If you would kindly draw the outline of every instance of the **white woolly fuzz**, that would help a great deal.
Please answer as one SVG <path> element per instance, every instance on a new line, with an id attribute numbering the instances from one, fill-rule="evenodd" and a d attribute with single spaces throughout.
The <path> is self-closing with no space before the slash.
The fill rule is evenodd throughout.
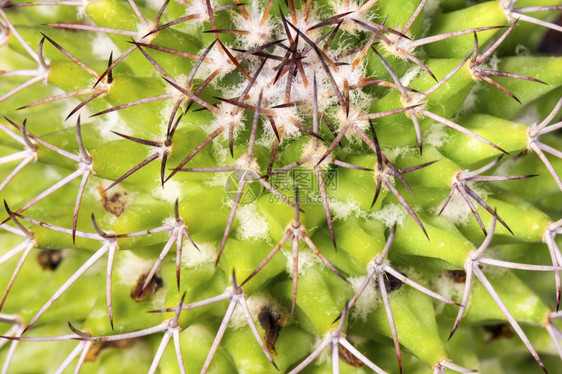
<path id="1" fill-rule="evenodd" d="M 123 138 L 118 136 L 111 132 L 111 130 L 122 133 L 127 134 L 132 132 L 132 129 L 127 125 L 127 121 L 123 120 L 117 111 L 115 111 L 103 115 L 105 121 L 98 121 L 95 127 L 98 131 L 100 137 L 106 141 L 112 141 Z"/>
<path id="2" fill-rule="evenodd" d="M 154 259 L 144 259 L 136 255 L 132 251 L 126 250 L 120 250 L 118 253 L 118 258 L 115 264 L 115 269 L 119 282 L 122 283 L 128 287 L 135 287 L 141 275 L 149 273 L 152 268 L 154 263 Z"/>
<path id="3" fill-rule="evenodd" d="M 319 164 L 322 157 L 327 151 L 327 147 L 320 143 L 314 138 L 304 145 L 301 152 L 302 158 L 311 158 L 306 162 L 302 165 L 311 169 L 312 171 L 316 166 L 320 169 L 324 170 L 328 169 L 330 165 L 330 161 L 331 157 L 329 156 Z"/>
<path id="4" fill-rule="evenodd" d="M 262 308 L 267 307 L 271 308 L 272 312 L 281 314 L 285 314 L 285 312 L 279 304 L 269 295 L 264 293 L 260 293 L 251 296 L 246 299 L 247 303 L 250 313 L 253 317 L 255 323 L 258 322 L 257 317 L 262 309 Z M 234 312 L 231 319 L 229 326 L 234 329 L 242 328 L 248 324 L 245 313 L 241 307 L 237 307 Z"/>
<path id="5" fill-rule="evenodd" d="M 88 16 L 86 12 L 86 8 L 90 0 L 82 0 L 82 4 L 80 6 L 76 7 L 77 14 L 77 18 L 80 19 L 88 18 Z"/>
<path id="6" fill-rule="evenodd" d="M 223 133 L 219 136 L 223 139 L 228 139 L 228 135 L 231 125 L 233 129 L 233 137 L 236 138 L 240 130 L 243 130 L 245 125 L 244 122 L 245 118 L 244 111 L 239 107 L 226 102 L 222 102 L 217 106 L 220 112 L 212 122 L 210 126 L 206 128 L 208 135 L 219 128 L 223 128 Z"/>
<path id="7" fill-rule="evenodd" d="M 412 41 L 398 35 L 389 33 L 386 36 L 389 42 L 383 41 L 382 44 L 386 51 L 392 55 L 399 58 L 407 60 L 408 56 L 405 52 L 413 54 L 415 47 L 412 42 Z"/>
<path id="8" fill-rule="evenodd" d="M 336 113 L 337 124 L 339 131 L 346 125 L 348 126 L 348 130 L 346 132 L 346 138 L 350 141 L 360 141 L 359 135 L 357 135 L 357 131 L 363 132 L 369 128 L 369 121 L 361 119 L 358 117 L 363 114 L 359 108 L 350 106 L 349 112 L 348 116 L 343 107 L 339 107 Z"/>
<path id="9" fill-rule="evenodd" d="M 437 148 L 441 147 L 448 142 L 451 136 L 448 131 L 446 126 L 437 122 L 435 122 L 424 132 L 422 137 L 425 144 L 431 145 Z"/>
<path id="10" fill-rule="evenodd" d="M 197 242 L 197 249 L 186 237 L 183 243 L 181 259 L 182 265 L 190 268 L 195 267 L 208 263 L 215 262 L 217 250 L 214 242 L 205 242 L 203 243 Z"/>
<path id="11" fill-rule="evenodd" d="M 227 157 L 228 159 L 229 152 L 228 148 L 223 146 L 220 142 L 216 141 L 212 141 L 212 148 L 213 156 L 218 166 L 219 165 L 225 165 L 227 162 Z M 228 174 L 226 173 L 215 173 L 215 175 L 220 174 L 218 175 Z"/>
<path id="12" fill-rule="evenodd" d="M 304 11 L 304 7 L 296 12 L 296 16 L 297 22 L 293 22 L 291 15 L 284 11 L 286 19 L 290 22 L 302 33 L 307 36 L 311 40 L 315 40 L 321 36 L 321 28 L 317 28 L 312 30 L 308 30 L 314 26 L 321 21 L 318 15 L 316 7 L 312 6 L 307 19 L 305 21 L 304 15 L 301 13 Z M 290 26 L 288 26 L 289 32 L 294 41 L 298 33 Z M 302 35 L 299 37 L 303 44 L 309 46 L 303 39 Z"/>
<path id="13" fill-rule="evenodd" d="M 283 138 L 286 139 L 295 139 L 301 135 L 301 131 L 298 127 L 293 124 L 293 121 L 300 122 L 301 120 L 298 114 L 296 107 L 288 107 L 286 108 L 279 108 L 275 109 L 275 123 L 278 128 L 278 131 L 282 130 Z M 273 127 L 269 126 L 270 132 L 274 135 Z"/>
<path id="14" fill-rule="evenodd" d="M 159 10 L 162 6 L 162 0 L 145 0 L 144 5 L 149 8 L 153 10 Z"/>
<path id="15" fill-rule="evenodd" d="M 165 183 L 163 187 L 160 184 L 160 176 L 155 180 L 159 185 L 152 190 L 152 196 L 161 200 L 163 200 L 174 204 L 176 200 L 180 198 L 182 190 L 181 191 L 182 183 L 173 180 L 169 180 Z"/>
<path id="16" fill-rule="evenodd" d="M 264 147 L 268 149 L 272 149 L 274 145 L 276 138 L 275 134 L 270 124 L 266 122 L 262 127 L 261 134 L 256 140 L 256 145 L 258 145 Z"/>
<path id="17" fill-rule="evenodd" d="M 149 21 L 148 20 L 147 24 L 140 22 L 137 25 L 137 37 L 139 41 L 145 43 L 149 43 L 156 38 L 157 34 L 158 33 L 153 33 L 149 35 L 146 35 L 152 32 L 157 26 L 153 22 Z"/>
<path id="18" fill-rule="evenodd" d="M 176 88 L 171 85 L 166 85 L 166 94 L 170 94 L 173 97 L 166 101 L 173 106 L 175 102 L 185 99 L 187 97 L 183 93 Z M 175 78 L 175 81 L 178 86 L 190 91 L 192 87 L 187 87 L 188 80 L 186 76 L 182 74 Z M 168 111 L 163 113 L 170 113 L 169 109 Z"/>
<path id="19" fill-rule="evenodd" d="M 287 75 L 285 75 L 275 84 L 271 84 L 274 82 L 277 72 L 273 63 L 266 63 L 248 94 L 247 100 L 245 102 L 250 105 L 257 106 L 258 99 L 261 91 L 262 97 L 261 107 L 264 108 L 268 107 L 274 112 L 273 119 L 281 136 L 291 139 L 300 136 L 301 132 L 293 123 L 302 121 L 296 106 L 292 106 L 281 108 L 271 108 L 271 107 L 285 103 L 285 92 Z M 310 81 L 308 88 L 304 88 L 300 76 L 292 80 L 291 101 L 303 101 L 307 104 L 311 104 L 312 91 Z M 247 86 L 247 82 L 243 82 L 230 92 L 225 92 L 225 96 L 230 97 L 238 97 L 243 93 Z M 263 127 L 266 134 L 270 137 L 276 137 L 272 127 L 269 123 L 264 123 Z M 251 75 L 259 67 L 256 65 L 249 70 Z"/>
<path id="20" fill-rule="evenodd" d="M 212 178 L 204 180 L 203 184 L 207 186 L 225 186 L 227 182 L 230 175 L 229 173 L 214 173 L 212 177 Z"/>
<path id="21" fill-rule="evenodd" d="M 249 204 L 243 204 L 239 205 L 236 213 L 236 217 L 239 223 L 239 225 L 236 231 L 236 238 L 243 240 L 267 240 L 269 236 L 270 226 L 264 216 L 260 215 L 254 202 Z"/>
<path id="22" fill-rule="evenodd" d="M 298 274 L 302 275 L 308 268 L 320 263 L 321 263 L 320 259 L 312 252 L 309 250 L 303 250 L 299 249 L 298 266 Z M 292 251 L 286 251 L 284 250 L 282 251 L 285 256 L 287 260 L 286 265 L 286 270 L 290 277 L 293 278 L 293 262 Z"/>
<path id="23" fill-rule="evenodd" d="M 412 81 L 414 79 L 422 72 L 422 70 L 419 66 L 415 65 L 415 66 L 406 71 L 406 72 L 400 79 L 401 82 L 405 87 L 409 85 Z"/>
<path id="24" fill-rule="evenodd" d="M 461 225 L 463 226 L 467 224 L 472 215 L 471 210 L 462 196 L 457 190 L 455 190 L 447 206 L 443 211 L 441 215 L 447 218 L 457 225 Z M 489 193 L 484 189 L 476 187 L 472 184 L 469 184 L 471 189 L 485 201 Z M 438 213 L 442 206 L 442 204 L 435 208 L 436 213 Z"/>
<path id="25" fill-rule="evenodd" d="M 256 46 L 261 45 L 274 40 L 273 35 L 275 29 L 279 27 L 278 22 L 270 16 L 266 17 L 263 23 L 261 22 L 264 8 L 258 0 L 252 0 L 249 5 L 246 5 L 245 8 L 249 15 L 249 19 L 247 19 L 240 13 L 233 13 L 232 20 L 236 29 L 248 31 L 248 35 L 237 35 L 237 43 L 245 49 L 249 49 Z"/>
<path id="26" fill-rule="evenodd" d="M 417 154 L 417 148 L 411 147 L 396 147 L 392 148 L 385 148 L 383 151 L 384 155 L 393 163 L 400 157 L 401 157 L 405 155 L 413 155 Z M 425 137 L 424 140 L 425 142 Z"/>
<path id="27" fill-rule="evenodd" d="M 278 82 L 274 85 L 273 83 L 278 72 L 277 67 L 277 61 L 268 60 L 263 67 L 250 90 L 247 94 L 247 98 L 246 102 L 256 106 L 261 91 L 262 93 L 262 107 L 274 106 L 283 103 L 285 89 L 285 85 Z M 243 94 L 248 85 L 248 81 L 243 81 L 230 92 L 226 92 L 225 95 L 230 95 L 227 97 L 237 97 Z M 250 75 L 254 75 L 262 61 L 255 59 L 249 59 L 248 62 L 249 66 L 248 71 Z M 273 53 L 280 55 L 284 54 L 283 50 L 276 46 Z"/>
<path id="28" fill-rule="evenodd" d="M 222 48 L 216 44 L 212 48 L 207 55 L 206 59 L 210 60 L 211 62 L 206 64 L 202 64 L 195 76 L 202 79 L 206 79 L 210 74 L 216 70 L 219 72 L 217 78 L 221 78 L 236 68 L 226 53 L 222 51 Z M 216 79 L 211 82 L 212 85 L 217 86 L 219 80 Z M 225 47 L 231 50 L 229 46 L 225 44 Z M 205 50 L 200 50 L 200 56 L 204 51 Z"/>
<path id="29" fill-rule="evenodd" d="M 494 54 L 487 60 L 486 64 L 486 68 L 488 68 L 492 70 L 498 70 L 499 67 L 498 66 L 500 61 L 499 57 L 495 54 Z"/>
<path id="30" fill-rule="evenodd" d="M 366 74 L 365 60 L 363 60 L 354 67 L 353 66 L 354 56 L 347 56 L 344 58 L 337 61 L 340 63 L 346 63 L 343 65 L 339 65 L 335 71 L 333 70 L 331 71 L 335 81 L 340 90 L 344 87 L 344 81 L 347 81 L 350 86 L 358 85 L 365 78 Z M 353 94 L 357 94 L 362 91 L 359 89 L 355 89 L 350 92 L 352 96 L 350 99 L 353 99 Z M 334 52 L 334 56 L 340 56 L 345 52 L 342 50 L 338 50 Z M 363 102 L 363 107 L 367 106 Z"/>
<path id="31" fill-rule="evenodd" d="M 362 19 L 364 15 L 361 15 L 358 11 L 360 6 L 356 1 L 350 0 L 346 6 L 345 1 L 341 0 L 337 0 L 330 3 L 330 5 L 333 9 L 334 14 L 342 14 L 352 12 L 339 20 L 343 22 L 341 23 L 340 29 L 349 33 L 355 34 L 358 30 L 358 24 L 351 19 L 357 19 L 361 21 L 368 21 L 368 19 Z"/>
<path id="32" fill-rule="evenodd" d="M 351 317 L 360 319 L 365 320 L 368 315 L 377 305 L 381 301 L 378 297 L 378 292 L 375 283 L 371 280 L 351 310 Z M 348 279 L 354 291 L 357 292 L 360 288 L 365 278 L 363 277 L 349 277 Z"/>
<path id="33" fill-rule="evenodd" d="M 453 300 L 461 300 L 464 291 L 465 283 L 457 283 L 446 274 L 442 274 L 432 282 L 432 287 L 434 291 L 443 296 Z M 446 304 L 441 302 L 436 303 L 436 312 L 438 315 L 442 311 Z"/>
<path id="34" fill-rule="evenodd" d="M 394 224 L 402 225 L 408 213 L 401 204 L 388 204 L 383 207 L 378 211 L 373 213 L 373 217 L 381 222 L 385 226 L 389 228 L 394 226 Z"/>
<path id="35" fill-rule="evenodd" d="M 332 219 L 335 221 L 341 220 L 345 220 L 352 216 L 359 217 L 363 218 L 367 216 L 367 212 L 362 211 L 358 202 L 349 197 L 347 201 L 345 202 L 337 200 L 335 201 L 330 201 L 329 208 L 332 215 Z"/>
<path id="36" fill-rule="evenodd" d="M 154 309 L 158 309 L 163 308 L 166 300 L 166 289 L 163 287 L 158 289 L 155 293 L 151 295 L 151 302 L 152 306 Z"/>
<path id="37" fill-rule="evenodd" d="M 113 51 L 114 56 L 121 54 L 119 47 L 111 40 L 107 34 L 99 32 L 94 34 L 96 35 L 92 43 L 92 51 L 94 55 L 98 58 L 102 60 L 107 60 Z"/>
<path id="38" fill-rule="evenodd" d="M 209 19 L 208 16 L 207 4 L 206 0 L 192 0 L 189 7 L 187 8 L 186 15 L 199 15 L 200 17 L 189 21 L 189 23 L 194 23 L 198 25 L 202 25 L 205 21 Z M 215 6 L 216 1 L 211 0 L 210 2 L 212 7 L 216 7 Z"/>
<path id="39" fill-rule="evenodd" d="M 424 24 L 427 23 L 426 19 L 430 19 L 439 11 L 440 7 L 440 0 L 428 0 L 425 5 L 424 8 Z"/>

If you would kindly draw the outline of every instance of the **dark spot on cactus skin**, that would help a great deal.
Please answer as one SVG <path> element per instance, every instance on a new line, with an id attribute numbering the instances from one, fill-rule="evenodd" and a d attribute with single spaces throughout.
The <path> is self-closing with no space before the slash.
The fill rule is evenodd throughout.
<path id="1" fill-rule="evenodd" d="M 156 275 L 152 278 L 147 287 L 143 290 L 142 288 L 148 274 L 142 274 L 138 279 L 136 284 L 131 290 L 130 296 L 134 301 L 139 302 L 144 300 L 158 291 L 164 284 L 162 278 Z"/>
<path id="2" fill-rule="evenodd" d="M 398 279 L 392 275 L 388 273 L 386 273 L 386 279 L 387 277 L 385 284 L 386 291 L 389 293 L 396 291 L 402 287 L 403 282 Z M 402 273 L 405 277 L 407 275 L 403 273 Z"/>
<path id="3" fill-rule="evenodd" d="M 539 47 L 538 50 L 540 52 L 546 53 L 554 55 L 562 55 L 562 34 L 553 30 L 549 30 L 546 34 Z M 558 25 L 562 25 L 562 14 L 554 23 Z"/>
<path id="4" fill-rule="evenodd" d="M 363 362 L 356 357 L 348 350 L 341 344 L 339 344 L 338 347 L 339 358 L 344 362 L 349 365 L 355 367 L 361 367 L 364 365 Z M 349 338 L 348 336 L 348 340 L 349 340 L 352 345 L 353 343 Z"/>
<path id="5" fill-rule="evenodd" d="M 258 314 L 258 320 L 261 326 L 265 331 L 264 337 L 266 348 L 267 346 L 268 351 L 276 355 L 278 354 L 275 349 L 275 344 L 277 340 L 282 327 L 284 326 L 287 320 L 287 315 L 273 310 L 270 305 L 263 306 Z"/>
<path id="6" fill-rule="evenodd" d="M 513 331 L 508 323 L 501 323 L 503 324 L 489 325 L 483 326 L 484 331 L 488 332 L 490 335 L 485 341 L 484 339 L 484 344 L 489 344 L 495 341 L 503 338 L 506 339 L 511 339 L 514 335 Z"/>
<path id="7" fill-rule="evenodd" d="M 110 193 L 106 192 L 102 186 L 98 186 L 98 191 L 101 197 L 103 207 L 110 213 L 118 217 L 124 212 L 129 203 L 128 196 L 126 192 L 115 191 Z"/>
<path id="8" fill-rule="evenodd" d="M 101 351 L 105 349 L 112 348 L 125 348 L 130 346 L 134 343 L 134 339 L 123 339 L 121 340 L 105 342 L 99 344 L 95 344 L 91 346 L 86 355 L 85 360 L 87 362 L 91 362 L 95 361 Z"/>
<path id="9" fill-rule="evenodd" d="M 446 276 L 451 279 L 456 283 L 465 283 L 466 281 L 466 274 L 464 270 L 450 270 L 446 272 Z"/>
<path id="10" fill-rule="evenodd" d="M 45 249 L 40 252 L 37 256 L 37 260 L 39 264 L 43 270 L 55 271 L 62 262 L 64 258 L 61 250 Z"/>
<path id="11" fill-rule="evenodd" d="M 463 270 L 450 270 L 445 272 L 445 275 L 456 283 L 465 283 L 466 281 L 466 272 Z M 479 263 L 478 268 L 480 269 L 484 268 Z"/>

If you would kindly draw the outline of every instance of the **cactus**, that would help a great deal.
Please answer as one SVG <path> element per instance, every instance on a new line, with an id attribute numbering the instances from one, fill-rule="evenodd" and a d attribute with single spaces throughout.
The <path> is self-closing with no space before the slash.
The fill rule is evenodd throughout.
<path id="1" fill-rule="evenodd" d="M 562 358 L 561 292 L 562 176 L 562 56 L 550 55 L 540 46 L 546 32 L 559 33 L 560 0 L 474 1 L 450 0 L 189 1 L 99 0 L 0 0 L 0 192 L 5 209 L 0 226 L 0 365 L 2 373 L 124 372 L 175 373 L 335 373 L 556 372 Z"/>

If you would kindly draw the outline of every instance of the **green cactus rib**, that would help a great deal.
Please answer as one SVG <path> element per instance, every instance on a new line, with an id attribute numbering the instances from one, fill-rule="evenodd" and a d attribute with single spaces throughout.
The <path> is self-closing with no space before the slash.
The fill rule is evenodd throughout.
<path id="1" fill-rule="evenodd" d="M 0 373 L 133 372 L 164 373 L 488 373 L 554 372 L 561 366 L 562 224 L 562 56 L 543 53 L 541 41 L 561 32 L 562 0 L 465 1 L 461 0 L 249 0 L 161 0 L 0 0 L 0 192 L 5 214 L 0 217 Z"/>

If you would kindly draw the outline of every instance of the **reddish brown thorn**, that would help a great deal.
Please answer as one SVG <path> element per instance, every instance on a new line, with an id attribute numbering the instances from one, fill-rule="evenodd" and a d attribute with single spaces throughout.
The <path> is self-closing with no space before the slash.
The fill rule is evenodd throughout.
<path id="1" fill-rule="evenodd" d="M 115 133 L 114 134 L 136 143 L 150 146 L 155 147 L 160 147 L 162 146 L 161 142 L 157 141 L 152 141 L 139 138 L 127 135 L 111 130 L 109 131 L 113 133 Z"/>
<path id="2" fill-rule="evenodd" d="M 287 24 L 292 28 L 313 48 L 317 55 L 325 72 L 340 103 L 345 108 L 345 102 L 342 95 L 328 66 L 328 62 L 329 63 L 333 64 L 329 58 L 320 50 L 316 44 L 291 23 Z"/>
<path id="3" fill-rule="evenodd" d="M 212 29 L 210 30 L 206 30 L 202 32 L 205 33 L 221 33 L 225 34 L 244 35 L 248 35 L 250 32 L 246 30 L 228 29 Z"/>
<path id="4" fill-rule="evenodd" d="M 136 46 L 135 46 L 128 49 L 119 56 L 114 62 L 110 64 L 106 70 L 100 75 L 92 87 L 96 87 L 107 75 L 111 73 L 114 68 L 130 54 L 136 49 Z"/>
<path id="5" fill-rule="evenodd" d="M 215 268 L 219 262 L 225 246 L 233 224 L 238 206 L 239 203 L 242 196 L 242 192 L 245 186 L 247 181 L 243 179 L 239 181 L 239 185 L 237 191 L 231 210 L 227 223 L 219 249 L 219 250 L 215 264 Z"/>
<path id="6" fill-rule="evenodd" d="M 163 77 L 163 79 L 179 91 L 197 103 L 216 114 L 220 114 L 220 110 L 219 109 L 203 100 L 189 91 L 183 88 L 173 81 Z"/>
<path id="7" fill-rule="evenodd" d="M 308 31 L 313 30 L 324 26 L 337 23 L 341 23 L 342 20 L 339 20 L 352 13 L 354 13 L 353 11 L 349 11 L 349 12 L 342 13 L 337 15 L 335 15 L 327 19 L 316 24 L 316 25 L 312 26 L 305 31 Z"/>
<path id="8" fill-rule="evenodd" d="M 328 118 L 323 114 L 322 117 L 322 119 L 332 134 L 336 137 L 338 136 L 338 133 L 336 132 L 334 127 Z M 340 146 L 342 145 L 340 144 L 339 144 Z"/>
<path id="9" fill-rule="evenodd" d="M 515 234 L 512 231 L 502 218 L 498 215 L 494 209 L 493 209 L 481 198 L 471 189 L 467 186 L 465 186 L 465 190 L 467 193 L 469 195 L 480 205 L 487 211 L 492 215 L 513 235 Z"/>
<path id="10" fill-rule="evenodd" d="M 159 157 L 158 151 L 139 163 L 113 182 L 106 188 L 105 188 L 104 192 L 107 191 L 127 178 L 145 166 Z"/>
<path id="11" fill-rule="evenodd" d="M 15 212 L 11 211 L 5 199 L 4 200 L 4 207 L 7 213 L 8 213 L 9 219 L 11 219 L 25 236 L 30 239 L 34 237 L 33 233 L 28 230 L 17 220 Z"/>
<path id="12" fill-rule="evenodd" d="M 107 84 L 111 84 L 113 81 L 113 70 L 110 70 L 107 76 Z M 112 65 L 113 57 L 113 51 L 111 51 L 110 54 L 108 61 L 108 70 L 111 65 Z"/>
<path id="13" fill-rule="evenodd" d="M 157 27 L 152 30 L 142 37 L 144 38 L 158 32 L 175 25 L 191 20 L 200 18 L 202 17 L 198 14 L 194 14 L 190 15 L 184 16 L 172 21 Z M 159 23 L 154 23 L 157 24 Z"/>
<path id="14" fill-rule="evenodd" d="M 223 132 L 223 128 L 219 127 L 212 133 L 200 144 L 185 158 L 181 161 L 179 165 L 175 168 L 165 180 L 164 182 L 168 181 L 171 178 L 186 164 L 194 157 L 207 145 L 215 138 L 221 133 Z"/>
<path id="15" fill-rule="evenodd" d="M 141 46 L 141 44 L 136 42 L 133 40 L 131 40 L 130 43 L 134 44 L 137 48 L 145 57 L 150 63 L 153 66 L 158 70 L 160 74 L 168 78 L 169 79 L 173 79 L 163 68 L 163 67 L 156 62 Z M 110 79 L 109 77 L 112 73 L 111 72 L 109 76 L 108 74 L 108 84 Z M 109 67 L 111 64 L 111 57 L 110 60 Z"/>
<path id="16" fill-rule="evenodd" d="M 77 106 L 72 109 L 65 119 L 65 121 L 69 119 L 72 115 L 79 111 L 79 110 L 90 102 L 104 93 L 105 92 L 101 91 L 93 94 L 84 100 L 80 102 Z"/>
<path id="17" fill-rule="evenodd" d="M 481 56 L 475 56 L 475 66 L 479 66 L 492 55 L 492 54 L 501 44 L 513 30 L 516 26 L 519 20 L 515 20 L 509 28 L 501 35 L 499 39 L 494 42 Z M 478 41 L 476 32 L 474 32 L 475 44 L 478 45 Z"/>
<path id="18" fill-rule="evenodd" d="M 439 161 L 440 160 L 435 160 L 433 161 L 427 162 L 422 164 L 398 170 L 399 173 L 402 174 L 417 170 L 426 167 L 435 163 Z"/>
<path id="19" fill-rule="evenodd" d="M 295 118 L 290 118 L 290 120 L 291 124 L 298 128 L 298 129 L 315 138 L 320 140 L 324 141 L 323 137 L 309 129 L 303 125 L 298 122 Z"/>
<path id="20" fill-rule="evenodd" d="M 365 22 L 355 19 L 351 20 L 360 25 L 373 32 L 377 33 L 384 32 L 388 32 L 404 38 L 410 40 L 412 39 L 409 37 L 401 32 L 395 30 L 382 25 L 377 24 L 369 22 Z"/>
<path id="21" fill-rule="evenodd" d="M 101 111 L 94 114 L 89 117 L 95 117 L 107 114 L 113 112 L 132 107 L 162 100 L 166 100 L 172 98 L 174 95 L 167 93 L 158 96 L 150 97 L 141 99 L 131 102 L 123 104 Z"/>
<path id="22" fill-rule="evenodd" d="M 337 33 L 341 26 L 343 21 L 340 21 L 336 26 L 333 31 L 328 35 L 330 35 L 324 44 L 323 48 L 322 46 L 322 51 L 326 52 L 328 48 L 329 48 L 337 34 Z"/>
<path id="23" fill-rule="evenodd" d="M 331 215 L 329 208 L 328 198 L 325 185 L 324 183 L 324 179 L 322 175 L 322 170 L 316 168 L 316 174 L 318 181 L 319 188 L 322 199 L 322 202 L 326 219 L 326 223 L 327 223 L 331 238 L 334 249 L 337 249 L 335 234 L 333 223 Z"/>
<path id="24" fill-rule="evenodd" d="M 74 63 L 86 72 L 95 78 L 98 74 L 95 72 L 85 64 L 74 56 L 69 52 L 57 43 L 52 39 L 47 36 L 43 33 L 40 34 L 45 38 L 58 50 L 62 53 Z"/>
<path id="25" fill-rule="evenodd" d="M 169 53 L 175 55 L 179 57 L 183 57 L 188 59 L 198 61 L 200 58 L 200 56 L 186 52 L 160 46 L 153 45 L 145 43 L 139 42 L 134 42 L 133 44 L 138 47 L 138 46 L 159 51 L 162 52 Z M 211 61 L 207 60 L 204 61 L 207 63 L 211 63 Z M 212 47 L 212 45 L 216 42 L 213 42 L 210 47 Z"/>
<path id="26" fill-rule="evenodd" d="M 548 85 L 547 83 L 542 81 L 538 79 L 523 75 L 514 73 L 505 72 L 490 70 L 478 70 L 478 73 L 482 75 L 489 76 L 494 76 L 505 77 L 530 81 L 546 85 Z"/>
<path id="27" fill-rule="evenodd" d="M 522 105 L 522 102 L 510 91 L 506 88 L 501 85 L 490 78 L 486 76 L 479 76 L 479 78 L 490 84 L 503 92 L 512 98 L 520 104 Z"/>
<path id="28" fill-rule="evenodd" d="M 251 80 L 252 78 L 239 62 L 228 50 L 220 40 L 221 39 L 217 39 L 217 41 L 222 49 L 227 55 L 230 60 L 235 66 L 238 70 L 247 80 Z"/>
<path id="29" fill-rule="evenodd" d="M 249 50 L 238 49 L 234 49 L 235 51 L 242 52 L 239 56 L 238 54 L 238 59 L 243 59 L 248 56 L 257 54 L 265 49 L 278 44 L 284 41 L 286 39 L 279 39 L 281 40 L 276 40 L 259 46 L 251 49 Z M 275 56 L 270 58 L 281 60 L 281 58 L 277 56 Z"/>
<path id="30" fill-rule="evenodd" d="M 268 1 L 263 12 L 262 17 L 260 21 L 260 25 L 263 25 L 268 18 L 271 8 L 273 4 L 273 0 L 268 0 Z"/>
<path id="31" fill-rule="evenodd" d="M 44 104 L 61 100 L 73 97 L 89 94 L 93 93 L 93 89 L 87 88 L 82 90 L 67 92 L 62 94 L 49 97 L 26 105 L 18 108 L 15 110 L 21 110 L 37 106 Z"/>
<path id="32" fill-rule="evenodd" d="M 410 215 L 422 230 L 427 239 L 429 240 L 429 237 L 427 232 L 423 224 L 417 215 L 406 201 L 400 194 L 392 184 L 388 182 L 384 183 L 389 191 L 390 190 L 395 196 L 402 205 L 408 212 Z"/>

